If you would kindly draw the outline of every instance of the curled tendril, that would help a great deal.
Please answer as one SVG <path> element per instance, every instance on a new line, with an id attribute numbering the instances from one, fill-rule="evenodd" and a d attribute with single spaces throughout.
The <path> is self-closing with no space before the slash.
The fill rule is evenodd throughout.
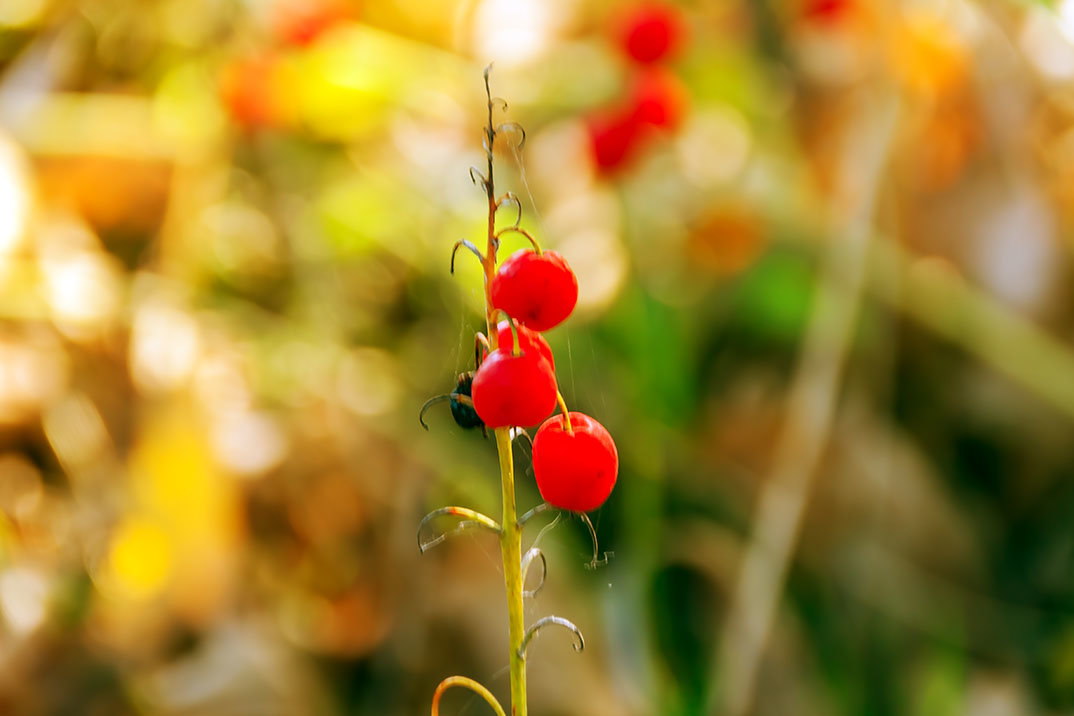
<path id="1" fill-rule="evenodd" d="M 549 503 L 541 503 L 522 515 L 519 519 L 518 522 L 520 526 L 524 525 L 535 516 L 541 513 L 554 509 Z"/>
<path id="2" fill-rule="evenodd" d="M 533 560 L 539 558 L 542 567 L 540 579 L 537 585 L 530 590 L 523 590 L 523 597 L 528 598 L 534 597 L 543 587 L 547 573 L 547 562 L 543 553 L 540 549 L 533 547 L 526 552 L 521 562 L 521 581 L 524 585 L 527 578 L 528 570 Z"/>
<path id="3" fill-rule="evenodd" d="M 454 274 L 454 265 L 457 252 L 460 248 L 465 248 L 472 252 L 479 260 L 483 265 L 485 261 L 485 257 L 473 243 L 465 239 L 461 239 L 455 243 L 451 254 L 450 273 Z"/>
<path id="4" fill-rule="evenodd" d="M 498 209 L 509 201 L 514 203 L 517 208 L 517 215 L 513 227 L 515 228 L 519 227 L 522 216 L 522 205 L 517 195 L 511 192 L 507 192 L 497 200 L 496 207 Z"/>
<path id="5" fill-rule="evenodd" d="M 492 693 L 480 683 L 467 677 L 459 676 L 450 676 L 439 683 L 433 695 L 431 709 L 431 716 L 439 716 L 439 702 L 443 693 L 450 688 L 459 687 L 468 689 L 476 693 L 484 699 L 498 716 L 505 716 L 504 709 Z"/>
<path id="6" fill-rule="evenodd" d="M 429 427 L 424 420 L 424 416 L 428 409 L 434 405 L 442 402 L 449 401 L 453 398 L 453 394 L 442 394 L 429 399 L 421 408 L 419 414 L 419 422 L 426 431 L 429 431 Z"/>
<path id="7" fill-rule="evenodd" d="M 545 535 L 553 529 L 559 522 L 562 516 L 562 512 L 559 512 L 553 520 L 543 527 L 538 533 L 531 545 L 529 549 L 534 549 L 538 547 Z"/>
<path id="8" fill-rule="evenodd" d="M 511 131 L 517 132 L 521 134 L 521 138 L 516 146 L 516 151 L 521 151 L 525 144 L 526 140 L 526 133 L 522 125 L 517 122 L 512 121 L 502 123 L 496 127 L 495 132 L 498 133 L 505 133 Z"/>
<path id="9" fill-rule="evenodd" d="M 508 102 L 504 98 L 500 97 L 492 97 L 488 102 L 494 107 L 499 106 L 505 113 L 508 109 Z"/>
<path id="10" fill-rule="evenodd" d="M 509 226 L 499 230 L 494 234 L 494 238 L 498 241 L 503 234 L 510 233 L 516 233 L 525 237 L 533 246 L 536 254 L 539 255 L 543 252 L 539 243 L 533 235 L 528 231 L 516 225 L 514 226 Z"/>
<path id="11" fill-rule="evenodd" d="M 451 392 L 453 393 L 439 395 L 429 399 L 422 407 L 419 412 L 419 423 L 428 433 L 429 427 L 424 420 L 424 416 L 430 407 L 445 401 L 452 401 L 473 408 L 472 398 L 456 391 Z"/>
<path id="12" fill-rule="evenodd" d="M 475 370 L 480 367 L 483 361 L 482 356 L 482 349 L 484 349 L 485 353 L 491 353 L 492 349 L 488 339 L 483 333 L 477 332 L 475 335 Z"/>
<path id="13" fill-rule="evenodd" d="M 570 621 L 564 618 L 556 616 L 547 616 L 540 619 L 528 628 L 524 635 L 518 650 L 518 656 L 525 660 L 527 645 L 538 632 L 542 628 L 549 625 L 555 625 L 563 627 L 571 631 L 574 635 L 576 639 L 574 646 L 575 652 L 581 652 L 584 648 L 585 644 L 583 635 L 578 627 Z"/>
<path id="14" fill-rule="evenodd" d="M 476 167 L 471 167 L 469 171 L 471 181 L 476 185 L 488 186 L 488 178 Z"/>
<path id="15" fill-rule="evenodd" d="M 448 537 L 457 535 L 474 528 L 484 528 L 496 534 L 500 534 L 502 530 L 499 524 L 487 516 L 483 514 L 467 508 L 455 506 L 447 506 L 428 513 L 420 522 L 417 534 L 420 552 L 423 553 L 445 541 Z M 432 520 L 442 516 L 452 516 L 465 518 L 450 531 L 442 533 L 427 541 L 422 541 L 422 533 L 425 526 Z"/>
<path id="16" fill-rule="evenodd" d="M 595 529 L 588 515 L 584 513 L 579 513 L 580 519 L 584 522 L 588 529 L 593 545 L 593 556 L 589 563 L 586 564 L 586 568 L 591 570 L 595 569 L 599 566 L 607 565 L 610 557 L 614 556 L 614 552 L 605 551 L 602 558 L 598 558 L 598 542 Z"/>

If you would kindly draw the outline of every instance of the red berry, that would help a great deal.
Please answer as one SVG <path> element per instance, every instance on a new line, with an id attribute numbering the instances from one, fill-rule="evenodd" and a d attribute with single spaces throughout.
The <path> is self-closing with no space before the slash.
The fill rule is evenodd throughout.
<path id="1" fill-rule="evenodd" d="M 634 111 L 617 111 L 590 116 L 586 122 L 594 164 L 599 171 L 609 173 L 629 164 L 645 137 L 647 127 L 640 122 Z"/>
<path id="2" fill-rule="evenodd" d="M 683 40 L 684 32 L 684 25 L 679 11 L 673 7 L 656 3 L 637 6 L 622 17 L 618 24 L 618 41 L 625 53 L 637 62 L 647 64 L 666 59 L 676 51 Z"/>
<path id="3" fill-rule="evenodd" d="M 805 18 L 821 23 L 833 23 L 846 16 L 851 8 L 851 2 L 847 0 L 807 0 L 804 5 L 802 13 Z"/>
<path id="4" fill-rule="evenodd" d="M 649 68 L 640 72 L 635 79 L 632 94 L 633 115 L 638 122 L 662 129 L 673 129 L 679 125 L 685 112 L 687 101 L 687 92 L 683 84 L 675 74 L 661 68 Z"/>
<path id="5" fill-rule="evenodd" d="M 273 8 L 272 25 L 274 33 L 286 44 L 297 46 L 305 46 L 310 44 L 328 30 L 348 17 L 350 11 L 341 0 L 278 0 Z"/>
<path id="6" fill-rule="evenodd" d="M 607 430 L 593 418 L 578 412 L 569 412 L 572 432 L 567 431 L 564 416 L 559 414 L 547 420 L 537 431 L 533 446 L 533 462 L 535 478 L 542 498 L 552 506 L 575 512 L 588 512 L 601 506 L 610 494 L 615 484 L 618 470 L 618 456 L 615 444 Z"/>
<path id="7" fill-rule="evenodd" d="M 522 353 L 535 353 L 546 359 L 554 372 L 554 358 L 550 347 L 542 335 L 520 324 L 516 323 L 515 327 L 519 337 L 520 349 Z M 503 320 L 497 326 L 497 346 L 507 352 L 512 352 L 514 347 L 514 341 L 509 321 Z"/>
<path id="8" fill-rule="evenodd" d="M 275 124 L 278 117 L 275 82 L 277 77 L 278 59 L 272 55 L 237 59 L 229 64 L 223 70 L 220 83 L 220 95 L 232 119 L 238 124 L 247 129 L 271 126 Z"/>
<path id="9" fill-rule="evenodd" d="M 518 357 L 500 347 L 489 354 L 475 374 L 471 387 L 472 400 L 477 414 L 488 427 L 495 428 L 510 426 L 530 426 L 539 423 L 552 412 L 556 404 L 557 392 L 556 380 L 549 362 L 538 352 L 522 353 Z"/>
<path id="10" fill-rule="evenodd" d="M 531 249 L 521 249 L 504 261 L 490 283 L 489 291 L 493 307 L 504 311 L 518 322 L 535 331 L 546 331 L 559 324 L 568 317 L 576 305 L 578 294 L 578 286 L 576 277 L 563 257 L 555 251 L 543 251 L 540 255 Z"/>

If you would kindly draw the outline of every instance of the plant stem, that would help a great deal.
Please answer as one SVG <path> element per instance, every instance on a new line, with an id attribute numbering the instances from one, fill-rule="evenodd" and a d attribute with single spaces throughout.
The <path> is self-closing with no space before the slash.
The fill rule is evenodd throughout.
<path id="1" fill-rule="evenodd" d="M 503 528 L 500 537 L 504 577 L 507 599 L 509 626 L 511 701 L 511 716 L 525 716 L 527 712 L 525 662 L 520 650 L 525 630 L 523 608 L 521 565 L 521 527 L 518 523 L 516 515 L 512 452 L 509 428 L 500 428 L 495 431 L 501 473 L 503 508 L 502 521 Z"/>
<path id="2" fill-rule="evenodd" d="M 523 587 L 521 573 L 521 526 L 517 520 L 510 428 L 502 427 L 494 430 L 500 466 L 502 493 L 502 512 L 500 540 L 509 622 L 509 656 L 512 716 L 527 716 L 525 660 L 520 651 L 525 631 L 523 607 Z M 493 170 L 493 150 L 496 132 L 493 122 L 493 104 L 489 83 L 490 66 L 485 69 L 484 76 L 488 108 L 486 133 L 487 174 L 484 183 L 488 201 L 487 242 L 484 260 L 487 335 L 493 348 L 497 348 L 497 333 L 494 329 L 496 309 L 492 305 L 489 289 L 496 270 L 498 241 L 496 236 L 495 219 L 497 207 Z M 519 339 L 512 326 L 515 349 L 519 348 Z"/>

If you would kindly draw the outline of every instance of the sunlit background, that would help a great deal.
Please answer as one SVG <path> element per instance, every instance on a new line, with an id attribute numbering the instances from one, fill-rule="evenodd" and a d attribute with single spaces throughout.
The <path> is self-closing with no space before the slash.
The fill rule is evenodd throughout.
<path id="1" fill-rule="evenodd" d="M 581 522 L 567 519 L 543 538 L 549 566 L 544 589 L 527 603 L 527 619 L 559 613 L 581 626 L 588 648 L 575 655 L 567 633 L 545 633 L 529 647 L 530 712 L 536 716 L 836 715 L 1009 716 L 1074 713 L 1074 1 L 990 0 L 691 0 L 663 5 L 581 0 L 0 0 L 0 712 L 15 714 L 424 714 L 442 677 L 471 675 L 508 700 L 506 610 L 496 539 L 470 534 L 418 554 L 420 516 L 446 503 L 498 514 L 500 489 L 493 441 L 456 426 L 442 404 L 419 426 L 418 408 L 470 369 L 484 299 L 480 266 L 464 251 L 449 275 L 450 246 L 462 237 L 484 245 L 486 201 L 467 171 L 483 164 L 484 66 L 493 61 L 492 88 L 527 132 L 524 147 L 511 132 L 495 148 L 498 188 L 519 195 L 525 228 L 569 259 L 580 281 L 580 303 L 569 321 L 549 334 L 566 402 L 604 422 L 620 446 L 619 485 L 593 519 L 609 564 L 587 570 L 593 547 Z M 633 56 L 629 28 L 648 16 L 671 29 L 670 49 L 653 62 Z M 480 699 L 452 691 L 440 713 L 486 713 Z M 540 501 L 520 443 L 520 509 Z"/>

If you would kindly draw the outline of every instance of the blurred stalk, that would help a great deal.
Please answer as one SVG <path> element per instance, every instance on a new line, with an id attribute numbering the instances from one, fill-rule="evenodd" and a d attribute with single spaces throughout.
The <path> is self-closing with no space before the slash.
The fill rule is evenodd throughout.
<path id="1" fill-rule="evenodd" d="M 785 422 L 777 443 L 771 469 L 756 504 L 752 539 L 744 555 L 721 640 L 716 666 L 721 688 L 722 707 L 713 706 L 710 711 L 728 716 L 744 716 L 752 705 L 757 676 L 817 468 L 826 445 L 835 409 L 844 365 L 863 292 L 875 203 L 898 114 L 898 103 L 894 94 L 866 94 L 860 98 L 858 116 L 845 137 L 838 190 L 832 202 L 832 216 L 840 217 L 833 241 L 828 248 L 797 366 L 789 392 Z"/>
<path id="2" fill-rule="evenodd" d="M 917 257 L 891 240 L 878 240 L 871 253 L 869 289 L 873 294 L 937 334 L 961 346 L 973 355 L 1070 417 L 1074 417 L 1074 351 L 1033 323 L 982 291 L 971 286 L 954 270 L 937 260 Z"/>

